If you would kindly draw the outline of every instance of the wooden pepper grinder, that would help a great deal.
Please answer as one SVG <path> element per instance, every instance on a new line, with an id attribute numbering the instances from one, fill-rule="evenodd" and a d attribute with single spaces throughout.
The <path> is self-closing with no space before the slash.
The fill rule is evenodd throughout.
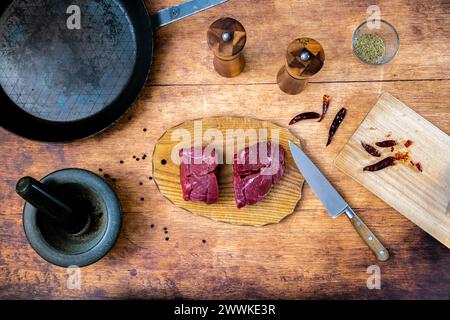
<path id="1" fill-rule="evenodd" d="M 277 75 L 277 83 L 282 91 L 288 94 L 294 95 L 299 93 L 304 90 L 308 83 L 308 79 L 321 70 L 324 63 L 325 57 L 324 51 L 320 43 L 313 39 L 309 38 L 298 38 L 291 42 L 287 48 L 286 57 L 286 63 L 280 70 Z"/>
<path id="2" fill-rule="evenodd" d="M 213 23 L 210 27 L 207 33 L 207 41 L 215 56 L 213 61 L 215 70 L 223 77 L 234 77 L 240 74 L 244 68 L 245 62 L 242 52 L 246 42 L 246 31 L 240 22 L 232 18 L 221 18 Z"/>

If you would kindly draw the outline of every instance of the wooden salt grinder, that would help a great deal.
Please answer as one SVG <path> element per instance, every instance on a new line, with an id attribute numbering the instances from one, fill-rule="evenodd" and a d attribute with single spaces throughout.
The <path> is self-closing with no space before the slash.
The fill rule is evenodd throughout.
<path id="1" fill-rule="evenodd" d="M 308 79 L 321 70 L 324 63 L 325 57 L 324 51 L 320 43 L 313 39 L 309 38 L 298 38 L 291 42 L 287 48 L 286 57 L 286 63 L 280 70 L 277 75 L 277 83 L 282 91 L 288 94 L 294 95 L 299 93 L 304 90 L 308 83 Z"/>
<path id="2" fill-rule="evenodd" d="M 230 18 L 221 18 L 213 23 L 210 27 L 207 33 L 207 38 L 208 44 L 214 54 L 214 58 L 213 62 L 215 70 L 223 77 L 234 77 L 240 74 L 244 68 L 245 62 L 242 52 L 246 42 L 246 32 L 241 23 L 234 19 Z"/>

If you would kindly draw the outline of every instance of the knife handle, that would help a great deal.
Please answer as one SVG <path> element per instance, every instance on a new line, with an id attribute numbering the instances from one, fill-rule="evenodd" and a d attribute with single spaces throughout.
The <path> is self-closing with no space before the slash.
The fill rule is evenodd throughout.
<path id="1" fill-rule="evenodd" d="M 389 259 L 389 253 L 383 245 L 371 231 L 356 214 L 351 208 L 346 208 L 345 212 L 354 227 L 358 233 L 380 261 L 385 261 Z"/>

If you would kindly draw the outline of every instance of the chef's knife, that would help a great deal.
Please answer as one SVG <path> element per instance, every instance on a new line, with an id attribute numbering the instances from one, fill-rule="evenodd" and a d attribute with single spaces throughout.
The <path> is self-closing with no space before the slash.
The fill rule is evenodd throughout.
<path id="1" fill-rule="evenodd" d="M 330 215 L 335 218 L 345 213 L 358 233 L 377 257 L 378 260 L 385 261 L 389 258 L 389 254 L 387 250 L 356 214 L 321 172 L 299 147 L 289 140 L 289 146 L 295 162 L 298 168 L 314 192 L 320 199 Z"/>

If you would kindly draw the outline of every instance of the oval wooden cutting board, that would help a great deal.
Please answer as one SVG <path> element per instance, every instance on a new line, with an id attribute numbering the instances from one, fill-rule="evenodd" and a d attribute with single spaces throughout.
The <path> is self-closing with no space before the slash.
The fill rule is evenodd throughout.
<path id="1" fill-rule="evenodd" d="M 186 122 L 170 129 L 163 134 L 155 146 L 153 157 L 153 178 L 160 192 L 175 205 L 188 211 L 215 220 L 233 224 L 259 226 L 280 222 L 284 218 L 292 213 L 301 197 L 302 189 L 304 180 L 297 168 L 289 150 L 288 141 L 290 140 L 300 145 L 299 141 L 288 129 L 276 125 L 268 121 L 239 117 L 211 117 Z M 223 136 L 223 159 L 227 159 L 227 146 L 234 142 L 235 150 L 240 150 L 246 146 L 245 142 L 239 140 L 229 134 L 229 130 L 241 130 L 255 129 L 258 136 L 267 132 L 267 140 L 278 135 L 280 143 L 286 151 L 286 170 L 281 180 L 273 186 L 271 191 L 265 199 L 257 204 L 238 209 L 235 202 L 233 184 L 233 169 L 231 164 L 221 164 L 218 176 L 219 190 L 219 198 L 217 202 L 211 205 L 200 202 L 187 201 L 183 200 L 180 179 L 179 165 L 172 160 L 172 154 L 176 154 L 185 145 L 180 143 L 180 134 L 190 137 L 186 145 L 187 147 L 191 142 L 193 146 L 206 145 L 213 141 L 214 147 L 220 143 L 220 139 L 205 139 L 209 129 L 218 129 Z M 200 126 L 204 137 L 200 133 L 194 138 L 194 126 L 198 130 Z M 262 133 L 258 129 L 263 129 Z"/>

